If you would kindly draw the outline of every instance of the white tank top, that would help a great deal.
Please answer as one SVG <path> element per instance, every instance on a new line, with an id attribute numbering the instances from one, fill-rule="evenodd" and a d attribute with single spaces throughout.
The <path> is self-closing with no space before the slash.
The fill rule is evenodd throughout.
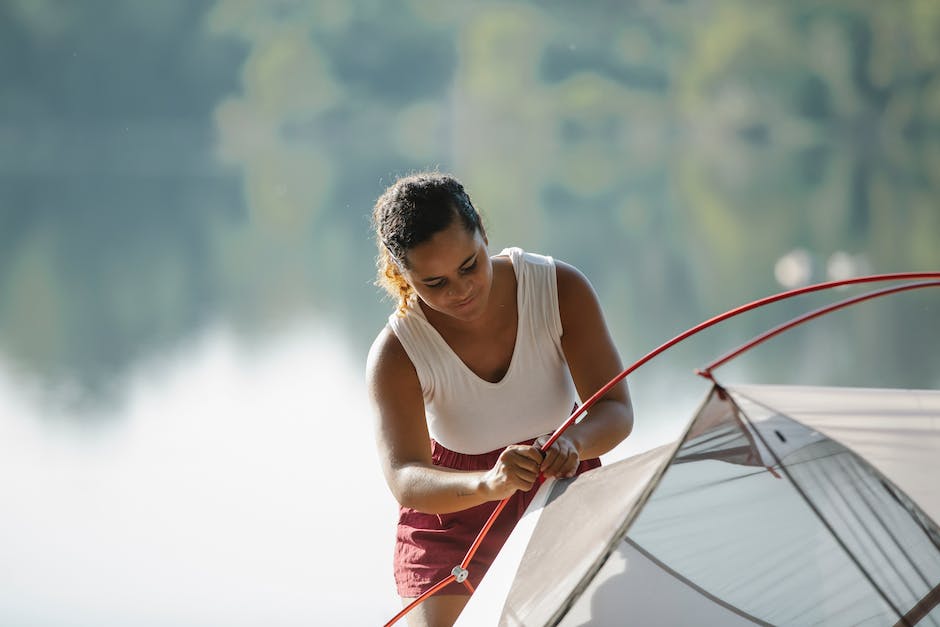
<path id="1" fill-rule="evenodd" d="M 552 432 L 569 417 L 578 397 L 561 346 L 562 326 L 559 312 L 555 264 L 551 257 L 528 253 L 518 248 L 508 248 L 499 253 L 510 257 L 517 281 L 518 330 L 511 363 L 503 379 L 495 383 L 480 378 L 455 353 L 427 320 L 416 300 L 411 301 L 404 317 L 392 313 L 388 324 L 401 343 L 416 369 L 422 390 L 429 433 L 432 438 L 448 449 L 465 454 L 481 454 Z"/>

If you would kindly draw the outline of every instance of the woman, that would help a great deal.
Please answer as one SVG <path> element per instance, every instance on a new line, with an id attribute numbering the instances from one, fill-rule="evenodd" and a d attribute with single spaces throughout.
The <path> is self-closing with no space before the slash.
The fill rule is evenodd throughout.
<path id="1" fill-rule="evenodd" d="M 379 283 L 398 300 L 398 308 L 370 348 L 367 370 L 368 387 L 375 412 L 378 451 L 388 485 L 401 506 L 395 554 L 395 575 L 399 593 L 406 605 L 452 572 L 499 501 L 512 497 L 469 566 L 469 579 L 475 587 L 533 496 L 540 476 L 566 478 L 599 465 L 598 457 L 620 443 L 632 430 L 632 409 L 626 384 L 621 382 L 594 405 L 586 417 L 565 431 L 543 456 L 540 447 L 576 406 L 577 398 L 587 398 L 623 370 L 595 294 L 585 277 L 570 265 L 512 247 L 491 258 L 480 217 L 460 183 L 450 175 L 421 173 L 398 180 L 376 201 L 373 216 L 379 250 Z M 416 607 L 408 616 L 410 625 L 452 625 L 470 596 L 463 585 L 454 582 Z"/>

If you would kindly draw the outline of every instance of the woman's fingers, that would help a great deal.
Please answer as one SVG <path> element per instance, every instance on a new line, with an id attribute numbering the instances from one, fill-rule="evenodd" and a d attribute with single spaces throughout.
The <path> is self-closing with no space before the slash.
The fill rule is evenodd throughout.
<path id="1" fill-rule="evenodd" d="M 547 476 L 561 476 L 566 475 L 570 465 L 571 455 L 550 449 L 545 461 L 542 466 L 541 471 Z"/>
<path id="2" fill-rule="evenodd" d="M 577 450 L 570 441 L 563 437 L 558 439 L 547 451 L 543 452 L 540 447 L 549 437 L 544 436 L 531 445 L 513 445 L 506 448 L 500 455 L 496 465 L 488 474 L 497 493 L 501 495 L 510 494 L 516 490 L 526 491 L 532 488 L 540 474 L 564 478 L 574 476 L 580 460 Z"/>
<path id="3" fill-rule="evenodd" d="M 532 483 L 537 479 L 542 461 L 542 453 L 533 447 L 527 446 L 515 448 L 510 454 L 510 459 L 512 466 L 523 480 L 528 483 L 530 488 Z"/>
<path id="4" fill-rule="evenodd" d="M 530 446 L 512 445 L 502 452 L 497 463 L 497 468 L 501 468 L 506 482 L 510 484 L 513 488 L 527 490 L 532 487 L 539 474 L 542 457 L 539 451 Z"/>
<path id="5" fill-rule="evenodd" d="M 566 439 L 562 437 L 557 440 L 553 444 L 545 453 L 545 458 L 542 463 L 540 468 L 541 472 L 547 476 L 566 477 L 570 477 L 574 475 L 576 471 L 580 460 L 576 448 Z"/>

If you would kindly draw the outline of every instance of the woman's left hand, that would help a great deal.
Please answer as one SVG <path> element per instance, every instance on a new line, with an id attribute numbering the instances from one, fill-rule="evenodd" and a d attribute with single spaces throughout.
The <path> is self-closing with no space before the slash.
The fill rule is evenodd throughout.
<path id="1" fill-rule="evenodd" d="M 561 435 L 546 452 L 540 467 L 540 472 L 547 477 L 569 478 L 574 476 L 580 463 L 580 455 L 573 442 L 564 435 Z M 547 434 L 539 437 L 533 442 L 533 446 L 541 450 L 542 446 L 550 439 L 551 435 Z"/>

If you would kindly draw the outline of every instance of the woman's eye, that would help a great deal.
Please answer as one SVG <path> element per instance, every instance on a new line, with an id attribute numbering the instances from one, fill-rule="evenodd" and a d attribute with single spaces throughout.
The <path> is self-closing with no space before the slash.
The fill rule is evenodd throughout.
<path id="1" fill-rule="evenodd" d="M 471 264 L 461 269 L 462 274 L 467 274 L 474 271 L 476 269 L 477 265 L 477 261 L 475 261 Z"/>

